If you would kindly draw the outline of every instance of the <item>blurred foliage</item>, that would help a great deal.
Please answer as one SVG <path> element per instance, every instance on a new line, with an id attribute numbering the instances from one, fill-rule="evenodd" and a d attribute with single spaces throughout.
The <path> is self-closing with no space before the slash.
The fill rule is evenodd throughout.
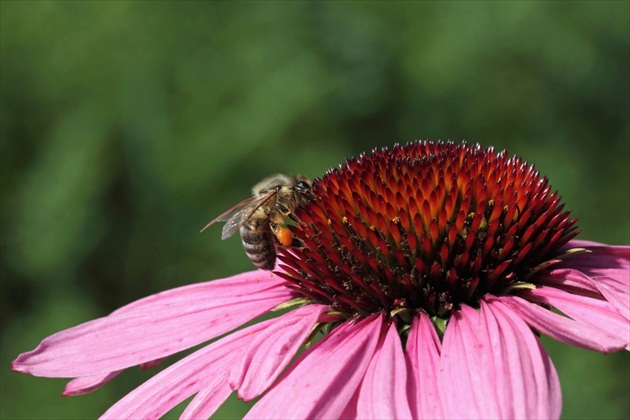
<path id="1" fill-rule="evenodd" d="M 9 372 L 9 362 L 51 333 L 104 314 L 134 299 L 179 285 L 221 277 L 251 269 L 237 237 L 222 243 L 217 226 L 200 236 L 197 232 L 207 221 L 248 195 L 251 184 L 275 171 L 319 176 L 345 159 L 373 148 L 416 139 L 453 139 L 492 145 L 536 163 L 580 220 L 583 238 L 610 243 L 629 243 L 629 10 L 627 2 L 123 2 L 1 2 L 1 59 L 2 345 L 1 350 L 2 418 L 92 418 L 154 372 L 131 371 L 92 395 L 60 399 L 64 381 L 28 377 Z M 546 341 L 563 384 L 565 418 L 629 418 L 630 375 L 628 353 L 603 356 Z M 217 416 L 238 417 L 247 409 L 234 398 Z"/>

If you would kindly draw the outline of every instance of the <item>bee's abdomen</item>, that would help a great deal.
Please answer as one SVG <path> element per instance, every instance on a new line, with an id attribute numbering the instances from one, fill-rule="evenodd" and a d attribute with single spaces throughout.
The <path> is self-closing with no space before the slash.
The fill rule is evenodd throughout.
<path id="1" fill-rule="evenodd" d="M 249 221 L 240 228 L 240 232 L 244 249 L 247 255 L 254 265 L 261 269 L 270 270 L 274 268 L 275 264 L 276 254 L 273 234 L 270 228 L 268 220 L 262 220 L 254 219 Z"/>

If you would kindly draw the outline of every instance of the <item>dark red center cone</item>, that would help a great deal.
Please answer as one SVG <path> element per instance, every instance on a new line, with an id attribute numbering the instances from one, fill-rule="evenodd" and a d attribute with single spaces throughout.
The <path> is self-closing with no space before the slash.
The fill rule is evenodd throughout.
<path id="1" fill-rule="evenodd" d="M 292 228 L 294 235 L 303 241 L 305 247 L 281 249 L 279 255 L 283 272 L 278 273 L 291 282 L 291 286 L 312 301 L 328 305 L 346 316 L 362 316 L 381 311 L 406 319 L 403 313 L 420 309 L 431 316 L 446 319 L 462 302 L 478 308 L 478 298 L 487 293 L 501 295 L 520 285 L 533 283 L 532 273 L 557 256 L 560 247 L 578 234 L 574 221 L 560 203 L 561 198 L 548 184 L 548 180 L 520 158 L 475 145 L 423 141 L 381 150 L 349 160 L 313 182 L 315 200 L 295 213 L 303 223 Z"/>

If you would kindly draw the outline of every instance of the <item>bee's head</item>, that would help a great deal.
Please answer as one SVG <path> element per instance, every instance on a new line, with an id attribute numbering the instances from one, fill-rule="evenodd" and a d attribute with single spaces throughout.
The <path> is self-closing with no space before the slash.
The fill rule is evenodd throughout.
<path id="1" fill-rule="evenodd" d="M 294 178 L 294 189 L 297 195 L 299 195 L 302 201 L 308 201 L 314 198 L 311 183 L 308 178 L 302 175 L 295 175 Z"/>

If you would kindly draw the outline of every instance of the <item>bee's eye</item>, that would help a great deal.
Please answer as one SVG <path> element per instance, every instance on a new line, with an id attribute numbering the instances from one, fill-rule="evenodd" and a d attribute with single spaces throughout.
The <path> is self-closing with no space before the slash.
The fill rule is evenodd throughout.
<path id="1" fill-rule="evenodd" d="M 310 189 L 310 187 L 307 182 L 302 181 L 298 181 L 296 184 L 295 189 L 300 192 L 302 192 Z"/>

